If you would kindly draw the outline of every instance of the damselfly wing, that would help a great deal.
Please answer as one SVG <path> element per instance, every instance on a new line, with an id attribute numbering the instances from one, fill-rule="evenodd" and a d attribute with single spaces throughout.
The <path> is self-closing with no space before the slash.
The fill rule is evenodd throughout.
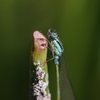
<path id="1" fill-rule="evenodd" d="M 64 58 L 63 57 L 62 55 L 60 58 L 59 70 L 60 70 L 59 74 L 60 72 L 59 76 L 60 82 L 60 96 L 61 100 L 76 100 L 73 90 L 70 80 L 68 76 L 67 70 Z"/>

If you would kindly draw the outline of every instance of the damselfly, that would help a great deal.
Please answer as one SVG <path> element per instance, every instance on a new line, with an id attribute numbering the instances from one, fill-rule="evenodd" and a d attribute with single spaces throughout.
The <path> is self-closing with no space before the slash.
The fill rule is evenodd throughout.
<path id="1" fill-rule="evenodd" d="M 49 61 L 54 59 L 54 63 L 56 66 L 56 71 L 57 75 L 56 73 L 57 77 L 57 93 L 58 97 L 57 95 L 57 100 L 75 100 L 75 97 L 70 83 L 67 73 L 66 66 L 64 60 L 62 56 L 62 54 L 64 50 L 64 49 L 61 42 L 60 41 L 58 35 L 56 31 L 52 29 L 49 29 L 47 34 L 49 35 L 47 36 L 51 38 L 48 40 L 50 47 L 49 49 L 51 50 L 53 57 L 54 58 L 49 59 Z"/>

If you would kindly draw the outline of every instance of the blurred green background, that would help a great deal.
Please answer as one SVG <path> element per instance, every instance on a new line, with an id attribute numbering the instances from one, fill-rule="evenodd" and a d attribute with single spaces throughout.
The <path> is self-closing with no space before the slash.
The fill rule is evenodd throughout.
<path id="1" fill-rule="evenodd" d="M 0 100 L 29 100 L 29 90 L 28 92 L 29 86 L 28 88 L 29 82 L 29 77 L 30 57 L 30 53 L 32 41 L 32 35 L 33 31 L 38 30 L 42 32 L 46 35 L 48 29 L 51 28 L 55 29 L 57 31 L 62 42 L 65 50 L 64 55 L 68 68 L 69 77 L 70 77 L 77 100 L 100 100 L 100 38 L 100 2 L 99 0 L 64 0 L 1 0 L 0 3 L 0 92 L 1 90 L 0 96 Z M 53 94 L 53 100 L 55 100 L 55 96 Z M 54 86 L 53 84 L 50 86 Z M 51 82 L 54 83 L 54 81 Z"/>

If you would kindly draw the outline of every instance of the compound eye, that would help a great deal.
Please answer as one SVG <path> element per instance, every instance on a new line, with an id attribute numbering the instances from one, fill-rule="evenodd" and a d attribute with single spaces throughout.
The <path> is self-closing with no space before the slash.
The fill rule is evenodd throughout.
<path id="1" fill-rule="evenodd" d="M 55 31 L 52 29 L 50 29 L 51 34 L 53 32 Z"/>
<path id="2" fill-rule="evenodd" d="M 50 29 L 50 32 L 56 34 L 56 31 L 52 29 Z"/>

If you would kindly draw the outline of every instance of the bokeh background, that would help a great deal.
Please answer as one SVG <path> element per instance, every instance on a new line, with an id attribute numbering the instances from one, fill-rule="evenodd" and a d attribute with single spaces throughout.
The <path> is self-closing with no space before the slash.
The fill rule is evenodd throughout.
<path id="1" fill-rule="evenodd" d="M 0 100 L 29 100 L 29 86 L 28 88 L 29 82 L 29 77 L 30 57 L 30 53 L 32 41 L 32 35 L 33 31 L 38 30 L 45 34 L 46 35 L 48 29 L 51 28 L 55 29 L 57 31 L 62 42 L 65 50 L 64 52 L 64 56 L 67 64 L 68 73 L 72 83 L 75 94 L 77 98 L 77 100 L 100 100 L 100 38 L 100 1 L 98 0 L 44 0 L 1 0 L 0 3 Z M 53 100 L 55 100 L 55 96 L 53 94 Z M 52 85 L 54 90 L 54 85 L 52 84 L 50 84 Z M 53 91 L 52 88 L 51 91 Z M 53 83 L 54 81 L 51 82 Z"/>

